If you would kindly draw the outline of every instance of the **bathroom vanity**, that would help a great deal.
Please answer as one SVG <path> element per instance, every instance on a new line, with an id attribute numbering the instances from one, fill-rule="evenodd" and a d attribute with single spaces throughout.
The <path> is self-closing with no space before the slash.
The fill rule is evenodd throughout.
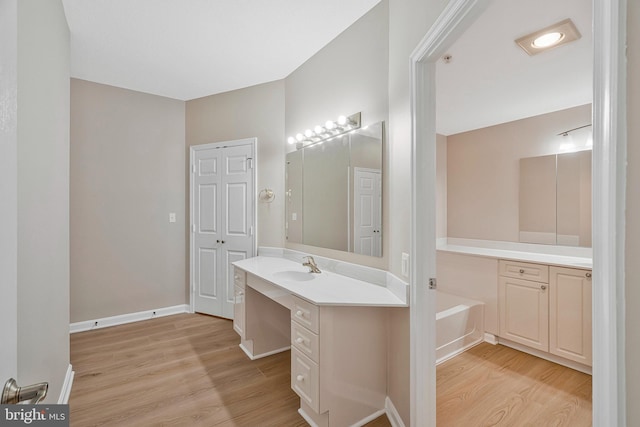
<path id="1" fill-rule="evenodd" d="M 294 259 L 301 258 L 290 251 L 289 258 L 262 256 L 234 262 L 235 309 L 234 328 L 241 337 L 241 347 L 251 360 L 291 349 L 291 387 L 300 397 L 300 413 L 311 426 L 330 426 L 359 425 L 384 414 L 387 385 L 387 317 L 390 307 L 407 307 L 407 286 L 387 273 L 361 267 L 350 268 L 332 260 L 318 261 L 322 273 L 315 274 Z M 335 269 L 348 271 L 354 275 L 366 275 L 379 283 L 373 283 L 336 273 Z"/>
<path id="2" fill-rule="evenodd" d="M 484 314 L 485 340 L 506 345 L 587 373 L 591 373 L 592 359 L 592 271 L 591 248 L 574 248 L 503 242 L 492 242 L 450 238 L 438 244 L 437 269 L 439 290 L 483 302 L 485 306 Z"/>

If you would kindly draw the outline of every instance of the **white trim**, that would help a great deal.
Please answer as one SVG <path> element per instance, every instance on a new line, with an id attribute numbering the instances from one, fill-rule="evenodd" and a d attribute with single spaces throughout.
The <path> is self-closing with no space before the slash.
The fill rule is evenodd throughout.
<path id="1" fill-rule="evenodd" d="M 410 84 L 412 129 L 411 180 L 411 243 L 410 254 L 411 264 L 410 281 L 411 293 L 410 316 L 410 377 L 411 427 L 436 427 L 436 375 L 435 291 L 428 289 L 428 280 L 436 274 L 435 190 L 436 186 L 435 167 L 435 113 L 435 62 L 445 50 L 473 21 L 487 5 L 487 0 L 451 0 L 411 55 L 411 79 Z"/>
<path id="2" fill-rule="evenodd" d="M 504 338 L 499 338 L 497 343 L 540 358 L 584 373 L 592 376 L 592 367 L 560 357 L 548 352 L 532 348 Z"/>
<path id="3" fill-rule="evenodd" d="M 357 422 L 351 425 L 351 427 L 361 427 L 374 420 L 381 416 L 386 414 L 386 410 L 384 409 L 380 409 L 382 410 L 377 411 Z"/>
<path id="4" fill-rule="evenodd" d="M 497 345 L 498 344 L 498 340 L 497 338 L 494 334 L 486 333 L 485 331 L 484 336 L 484 341 L 488 343 L 493 345 Z"/>
<path id="5" fill-rule="evenodd" d="M 72 368 L 72 364 L 69 364 L 57 403 L 60 404 L 68 404 L 73 382 L 74 377 L 75 373 Z"/>
<path id="6" fill-rule="evenodd" d="M 626 0 L 603 0 L 593 2 L 594 78 L 593 99 L 593 245 L 594 249 L 593 292 L 593 426 L 625 426 L 626 422 L 624 285 L 625 244 L 626 138 Z"/>
<path id="7" fill-rule="evenodd" d="M 390 398 L 387 396 L 385 400 L 385 408 L 387 416 L 392 427 L 405 427 L 405 426 L 399 413 Z"/>
<path id="8" fill-rule="evenodd" d="M 257 137 L 195 145 L 190 147 L 189 168 L 189 222 L 188 226 L 189 242 L 189 312 L 194 313 L 195 295 L 194 270 L 194 247 L 195 243 L 193 237 L 194 215 L 194 210 L 192 193 L 195 173 L 193 168 L 195 164 L 195 152 L 217 147 L 251 145 L 252 149 L 252 171 L 253 191 L 252 204 L 251 209 L 253 210 L 252 235 L 252 256 L 256 256 L 257 252 L 258 219 L 258 204 L 256 200 L 258 169 L 258 162 Z"/>
<path id="9" fill-rule="evenodd" d="M 298 412 L 302 417 L 309 425 L 311 427 L 319 427 L 311 417 L 301 408 L 300 409 L 299 407 Z"/>
<path id="10" fill-rule="evenodd" d="M 243 351 L 249 358 L 251 360 L 256 360 L 262 358 L 263 358 L 276 354 L 287 351 L 291 349 L 291 346 L 287 346 L 282 348 L 259 354 L 257 355 L 253 355 L 248 349 L 248 348 L 241 343 L 239 346 Z"/>
<path id="11" fill-rule="evenodd" d="M 173 306 L 167 307 L 131 313 L 96 319 L 72 323 L 70 325 L 70 333 L 75 333 L 82 332 L 94 329 L 98 329 L 146 320 L 154 318 L 167 316 L 177 314 L 190 313 L 189 308 L 187 304 Z"/>

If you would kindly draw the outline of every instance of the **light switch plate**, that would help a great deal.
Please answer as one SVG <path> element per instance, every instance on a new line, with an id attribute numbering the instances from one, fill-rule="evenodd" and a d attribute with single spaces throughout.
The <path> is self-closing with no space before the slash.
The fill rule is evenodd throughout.
<path id="1" fill-rule="evenodd" d="M 409 254 L 405 253 L 402 253 L 402 259 L 401 263 L 402 273 L 403 276 L 408 277 L 409 275 L 410 262 L 410 258 Z"/>
<path id="2" fill-rule="evenodd" d="M 176 213 L 169 213 L 169 222 L 171 223 L 175 223 L 176 221 Z"/>

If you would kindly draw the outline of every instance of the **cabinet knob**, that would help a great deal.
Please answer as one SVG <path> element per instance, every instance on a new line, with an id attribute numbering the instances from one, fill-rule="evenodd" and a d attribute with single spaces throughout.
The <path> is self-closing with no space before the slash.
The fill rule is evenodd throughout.
<path id="1" fill-rule="evenodd" d="M 220 243 L 220 242 L 219 238 L 217 241 L 216 239 L 216 243 Z"/>
<path id="2" fill-rule="evenodd" d="M 592 273 L 591 272 L 587 272 L 586 275 L 587 278 L 591 278 L 592 277 Z"/>
<path id="3" fill-rule="evenodd" d="M 520 269 L 519 272 L 520 274 L 524 274 L 525 270 L 524 269 Z"/>
<path id="4" fill-rule="evenodd" d="M 302 344 L 304 341 L 304 339 L 300 337 L 295 340 L 298 344 Z"/>
<path id="5" fill-rule="evenodd" d="M 226 242 L 223 240 L 219 241 L 223 244 Z"/>
<path id="6" fill-rule="evenodd" d="M 541 287 L 539 287 L 543 290 L 546 290 L 547 286 L 545 285 L 541 285 Z"/>
<path id="7" fill-rule="evenodd" d="M 302 382 L 304 380 L 304 376 L 299 374 L 299 375 L 296 376 L 296 379 L 298 382 Z"/>
<path id="8" fill-rule="evenodd" d="M 238 291 L 237 294 L 238 295 L 240 296 L 244 294 L 244 292 L 242 291 Z"/>
<path id="9" fill-rule="evenodd" d="M 296 316 L 299 317 L 304 317 L 304 313 L 300 310 L 299 309 L 296 313 Z"/>

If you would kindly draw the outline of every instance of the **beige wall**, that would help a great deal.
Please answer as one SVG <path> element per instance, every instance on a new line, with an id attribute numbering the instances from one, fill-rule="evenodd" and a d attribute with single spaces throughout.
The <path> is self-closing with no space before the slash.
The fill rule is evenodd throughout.
<path id="1" fill-rule="evenodd" d="M 519 189 L 519 158 L 539 156 L 557 153 L 564 138 L 556 135 L 562 131 L 591 123 L 591 104 L 476 130 L 448 136 L 447 141 L 447 217 L 448 237 L 519 242 Z"/>
<path id="2" fill-rule="evenodd" d="M 18 327 L 17 322 L 18 310 L 17 243 L 18 239 L 17 230 L 18 223 L 17 210 L 18 172 L 17 155 L 18 147 L 17 124 L 17 57 L 18 39 L 17 0 L 2 0 L 0 4 L 0 63 L 3 67 L 0 71 L 0 108 L 3 112 L 0 129 L 0 187 L 0 287 L 2 294 L 0 301 L 0 322 L 2 326 L 0 338 L 3 344 L 0 348 L 0 378 L 9 378 L 17 374 L 18 357 L 17 353 Z"/>
<path id="3" fill-rule="evenodd" d="M 99 318 L 188 303 L 185 297 L 185 248 L 184 231 L 186 226 L 185 195 L 185 153 L 184 102 L 80 80 L 71 80 L 71 322 Z M 177 223 L 169 223 L 169 212 L 177 213 Z"/>
<path id="4" fill-rule="evenodd" d="M 17 108 L 17 157 L 17 379 L 21 385 L 44 381 L 48 382 L 50 391 L 45 402 L 57 402 L 69 362 L 69 54 L 69 32 L 61 0 L 20 0 L 17 5 L 17 96 L 11 109 Z"/>
<path id="5" fill-rule="evenodd" d="M 382 0 L 379 4 L 352 25 L 292 73 L 285 80 L 286 103 L 285 118 L 285 137 L 291 136 L 331 119 L 335 120 L 340 115 L 348 115 L 362 111 L 362 126 L 388 120 L 388 0 Z M 293 243 L 285 244 L 289 248 L 384 269 L 388 267 L 390 241 L 394 238 L 389 231 L 389 214 L 391 195 L 389 191 L 390 176 L 387 144 L 383 169 L 383 257 L 379 258 Z M 282 143 L 289 150 L 294 150 L 283 138 Z"/>
<path id="6" fill-rule="evenodd" d="M 388 186 L 389 215 L 387 215 L 389 227 L 385 228 L 389 247 L 389 270 L 400 277 L 401 271 L 401 252 L 410 252 L 411 144 L 410 86 L 410 55 L 449 1 L 446 0 L 389 0 L 389 119 L 388 168 L 391 179 Z M 409 310 L 396 310 L 391 316 L 390 327 L 393 349 L 389 359 L 389 396 L 401 415 L 406 426 L 410 425 L 409 372 L 410 359 L 409 334 Z"/>
<path id="7" fill-rule="evenodd" d="M 628 1 L 627 50 L 628 64 L 627 68 L 628 102 L 628 159 L 627 172 L 626 253 L 626 293 L 625 297 L 626 303 L 625 311 L 626 315 L 626 381 L 627 393 L 626 397 L 627 419 L 627 426 L 635 426 L 640 425 L 640 406 L 638 400 L 640 393 L 640 336 L 637 329 L 640 324 L 640 311 L 637 306 L 640 300 L 640 247 L 640 123 L 637 118 L 640 117 L 640 68 L 640 2 L 634 1 Z"/>
<path id="8" fill-rule="evenodd" d="M 275 200 L 271 203 L 259 202 L 257 207 L 258 223 L 257 241 L 259 246 L 284 247 L 284 178 L 285 160 L 284 137 L 284 82 L 281 80 L 188 101 L 186 105 L 186 141 L 187 149 L 194 145 L 248 138 L 257 137 L 257 194 L 261 189 L 269 188 L 275 191 Z M 186 186 L 188 204 L 188 191 L 189 181 Z"/>
<path id="9" fill-rule="evenodd" d="M 447 140 L 446 136 L 437 133 L 436 138 L 436 238 L 447 238 Z"/>

